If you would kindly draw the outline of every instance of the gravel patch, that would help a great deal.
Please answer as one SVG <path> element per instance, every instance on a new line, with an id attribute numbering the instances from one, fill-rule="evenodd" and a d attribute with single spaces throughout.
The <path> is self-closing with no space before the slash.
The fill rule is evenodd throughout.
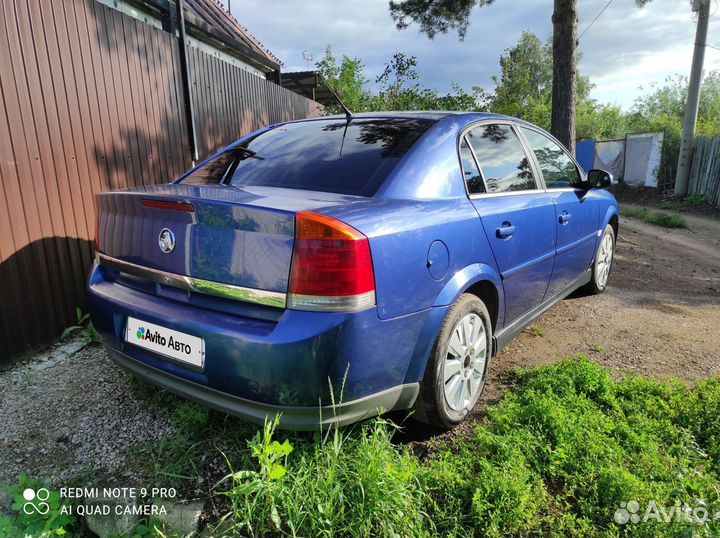
<path id="1" fill-rule="evenodd" d="M 102 346 L 96 344 L 85 347 L 79 337 L 58 345 L 0 373 L 0 384 L 3 388 L 0 409 L 0 483 L 16 483 L 19 474 L 24 473 L 54 486 L 63 486 L 79 475 L 109 479 L 115 477 L 130 482 L 135 479 L 125 465 L 132 447 L 173 435 L 175 430 L 166 413 L 154 408 L 133 390 L 134 381 L 111 362 Z"/>

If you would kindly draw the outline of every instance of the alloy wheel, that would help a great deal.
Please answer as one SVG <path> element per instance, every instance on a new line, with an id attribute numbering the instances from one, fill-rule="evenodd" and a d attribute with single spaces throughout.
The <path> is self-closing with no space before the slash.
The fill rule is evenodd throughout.
<path id="1" fill-rule="evenodd" d="M 596 268 L 597 288 L 604 289 L 607 283 L 613 259 L 613 238 L 608 232 L 604 236 L 599 249 Z"/>
<path id="2" fill-rule="evenodd" d="M 487 354 L 487 339 L 485 326 L 481 317 L 474 313 L 470 313 L 458 321 L 453 329 L 449 340 L 447 354 L 443 369 L 444 391 L 445 399 L 449 407 L 455 411 L 462 411 L 468 409 L 477 400 L 476 396 L 483 386 L 486 372 Z"/>

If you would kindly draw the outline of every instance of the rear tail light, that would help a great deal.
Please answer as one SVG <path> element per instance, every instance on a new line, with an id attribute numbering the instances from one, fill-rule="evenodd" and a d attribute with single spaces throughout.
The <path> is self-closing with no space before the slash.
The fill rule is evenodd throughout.
<path id="1" fill-rule="evenodd" d="M 331 217 L 310 212 L 299 212 L 296 216 L 296 227 L 294 247 L 289 286 L 288 308 L 319 311 L 360 311 L 375 305 L 375 281 L 368 238 L 352 227 Z"/>
<path id="2" fill-rule="evenodd" d="M 146 199 L 141 202 L 144 207 L 167 210 L 185 212 L 194 212 L 194 207 L 192 204 L 183 202 L 170 201 Z"/>

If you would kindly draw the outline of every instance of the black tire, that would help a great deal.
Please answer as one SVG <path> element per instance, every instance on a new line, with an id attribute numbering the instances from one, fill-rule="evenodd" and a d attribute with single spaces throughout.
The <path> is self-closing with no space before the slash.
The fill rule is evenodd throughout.
<path id="1" fill-rule="evenodd" d="M 616 242 L 614 229 L 608 224 L 605 229 L 600 241 L 595 257 L 593 261 L 591 279 L 589 283 L 584 287 L 584 291 L 590 294 L 600 294 L 606 289 L 612 267 L 612 263 L 614 259 L 615 243 Z M 603 244 L 609 235 L 611 248 L 609 262 L 609 266 L 607 269 L 607 274 L 603 279 L 601 265 L 603 256 Z"/>
<path id="2" fill-rule="evenodd" d="M 492 352 L 492 328 L 490 316 L 484 303 L 473 294 L 462 294 L 449 311 L 444 321 L 432 350 L 421 385 L 419 395 L 414 408 L 414 417 L 433 426 L 448 429 L 457 425 L 467 418 L 480 397 L 484 388 Z M 478 329 L 475 346 L 465 346 L 463 353 L 470 351 L 472 355 L 479 354 L 474 358 L 467 354 L 461 361 L 462 370 L 450 378 L 449 382 L 466 383 L 467 399 L 463 397 L 459 399 L 462 403 L 453 405 L 447 401 L 445 387 L 445 367 L 456 369 L 457 354 L 449 350 L 455 330 L 462 331 L 461 321 L 467 319 L 468 327 L 475 328 L 477 317 L 482 321 L 484 333 Z M 480 365 L 480 345 L 483 333 L 485 343 L 484 364 Z M 482 378 L 478 380 L 476 376 L 479 369 L 482 369 Z M 455 376 L 461 376 L 460 381 L 455 380 Z M 455 337 L 461 337 L 460 331 Z"/>

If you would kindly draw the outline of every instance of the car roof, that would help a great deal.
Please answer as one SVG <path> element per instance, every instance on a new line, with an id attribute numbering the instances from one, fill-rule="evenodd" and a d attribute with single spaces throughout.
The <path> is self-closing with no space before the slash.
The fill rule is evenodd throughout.
<path id="1" fill-rule="evenodd" d="M 445 111 L 379 111 L 377 112 L 369 112 L 353 113 L 353 119 L 391 118 L 406 119 L 420 119 L 437 121 L 451 116 L 455 117 L 464 116 L 475 119 L 503 119 L 516 121 L 516 118 L 488 112 Z M 343 114 L 323 116 L 313 119 L 344 119 L 347 117 Z"/>
<path id="2" fill-rule="evenodd" d="M 444 111 L 379 111 L 377 112 L 368 112 L 354 113 L 351 119 L 414 119 L 439 123 L 446 121 L 451 121 L 462 128 L 475 122 L 486 120 L 497 120 L 514 122 L 519 125 L 531 126 L 537 128 L 534 124 L 518 118 L 505 115 L 488 112 Z M 275 124 L 272 127 L 284 124 L 293 123 L 332 120 L 334 121 L 346 119 L 346 115 L 342 114 L 331 115 L 288 121 Z"/>

